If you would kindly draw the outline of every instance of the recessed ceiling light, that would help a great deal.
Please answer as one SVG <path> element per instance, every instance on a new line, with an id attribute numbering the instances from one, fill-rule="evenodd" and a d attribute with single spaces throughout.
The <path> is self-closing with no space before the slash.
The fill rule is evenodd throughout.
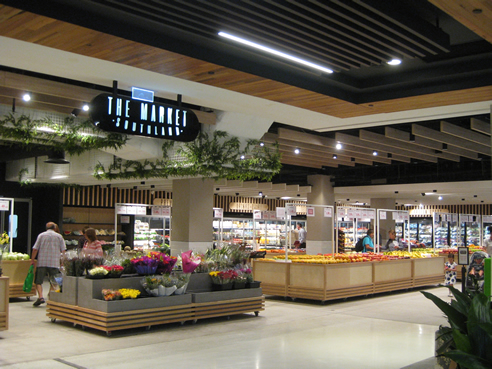
<path id="1" fill-rule="evenodd" d="M 399 59 L 395 59 L 397 58 L 393 59 L 387 62 L 388 65 L 397 66 L 395 65 L 400 65 L 402 61 Z"/>
<path id="2" fill-rule="evenodd" d="M 89 111 L 90 108 L 88 104 L 86 103 L 84 103 L 82 107 L 83 111 L 87 111 L 85 112 Z"/>
<path id="3" fill-rule="evenodd" d="M 341 150 L 343 146 L 342 145 L 340 142 L 338 142 L 335 147 L 336 147 L 337 150 Z"/>
<path id="4" fill-rule="evenodd" d="M 259 146 L 260 145 L 262 148 L 264 146 L 264 142 L 260 142 Z"/>
<path id="5" fill-rule="evenodd" d="M 294 151 L 295 154 L 299 154 L 300 153 L 300 149 L 296 148 Z"/>
<path id="6" fill-rule="evenodd" d="M 25 93 L 22 98 L 23 100 L 27 102 L 31 100 L 31 94 L 29 93 Z"/>
<path id="7" fill-rule="evenodd" d="M 330 74 L 333 73 L 333 70 L 290 55 L 253 42 L 236 36 L 234 36 L 224 32 L 219 32 L 218 35 L 220 36 L 234 41 L 269 53 L 295 62 Z"/>
<path id="8" fill-rule="evenodd" d="M 244 160 L 245 158 L 244 154 L 243 156 L 242 154 L 240 157 L 241 160 Z"/>
<path id="9" fill-rule="evenodd" d="M 439 195 L 438 200 L 442 200 L 443 198 L 444 197 L 440 196 Z"/>
<path id="10" fill-rule="evenodd" d="M 374 155 L 372 156 L 377 156 L 378 154 L 378 153 L 375 149 L 372 154 Z"/>
<path id="11" fill-rule="evenodd" d="M 258 197 L 259 195 L 260 197 L 264 195 L 263 194 L 261 191 L 258 193 Z"/>
<path id="12" fill-rule="evenodd" d="M 337 159 L 337 155 L 335 154 L 334 153 L 332 157 L 334 158 L 332 159 Z"/>

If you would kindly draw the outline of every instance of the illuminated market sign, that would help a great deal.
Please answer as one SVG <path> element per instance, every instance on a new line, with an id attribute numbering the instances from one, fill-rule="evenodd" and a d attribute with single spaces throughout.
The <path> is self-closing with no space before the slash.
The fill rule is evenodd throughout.
<path id="1" fill-rule="evenodd" d="M 165 104 L 153 103 L 133 100 L 125 97 L 116 96 L 108 94 L 100 94 L 91 101 L 90 114 L 91 118 L 96 126 L 105 131 L 172 140 L 186 142 L 193 141 L 197 136 L 200 130 L 200 124 L 196 115 L 191 110 Z"/>

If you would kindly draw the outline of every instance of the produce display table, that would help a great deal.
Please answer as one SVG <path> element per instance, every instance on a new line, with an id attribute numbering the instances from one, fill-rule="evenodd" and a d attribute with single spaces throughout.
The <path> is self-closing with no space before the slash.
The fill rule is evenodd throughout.
<path id="1" fill-rule="evenodd" d="M 4 330 L 8 330 L 9 316 L 9 288 L 8 290 L 9 282 L 9 278 L 5 276 L 0 277 L 0 331 Z"/>
<path id="2" fill-rule="evenodd" d="M 191 321 L 195 323 L 200 319 L 247 313 L 253 313 L 257 315 L 264 310 L 264 298 L 261 288 L 255 288 L 225 291 L 206 291 L 210 278 L 205 274 L 207 278 L 199 277 L 190 282 L 190 286 L 194 286 L 195 291 L 189 291 L 185 294 L 159 297 L 151 297 L 110 301 L 103 300 L 101 293 L 102 288 L 114 289 L 125 288 L 141 289 L 140 284 L 141 277 L 93 280 L 80 277 L 64 277 L 62 293 L 51 292 L 47 304 L 47 315 L 53 323 L 58 319 L 70 322 L 83 327 L 88 327 L 106 332 L 108 336 L 114 331 L 132 328 L 144 327 L 149 328 L 154 325 Z"/>
<path id="3" fill-rule="evenodd" d="M 429 285 L 436 285 L 444 281 L 444 257 L 435 257 L 431 258 L 390 260 L 383 261 L 325 264 L 295 263 L 280 261 L 255 260 L 253 264 L 253 272 L 255 279 L 262 282 L 262 290 L 265 295 L 270 295 L 318 300 L 323 301 L 405 289 Z"/>
<path id="4" fill-rule="evenodd" d="M 31 291 L 27 293 L 23 291 L 23 286 L 31 264 L 31 260 L 3 260 L 2 265 L 3 275 L 8 276 L 10 280 L 9 289 L 9 298 L 21 297 L 25 297 L 29 300 L 31 296 L 35 296 L 36 292 L 34 282 Z"/>

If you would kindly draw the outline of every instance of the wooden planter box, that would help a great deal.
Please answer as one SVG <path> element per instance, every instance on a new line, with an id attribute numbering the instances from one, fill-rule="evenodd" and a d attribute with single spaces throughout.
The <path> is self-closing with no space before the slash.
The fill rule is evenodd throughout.
<path id="1" fill-rule="evenodd" d="M 393 260 L 389 261 L 333 264 L 310 264 L 283 262 L 270 262 L 262 260 L 255 260 L 253 264 L 253 272 L 255 279 L 261 281 L 264 294 L 296 298 L 303 298 L 323 301 L 351 297 L 411 288 L 442 283 L 444 279 L 444 257 L 435 257 L 433 258 Z"/>
<path id="2" fill-rule="evenodd" d="M 264 308 L 264 299 L 261 288 L 254 288 L 215 292 L 211 292 L 211 278 L 206 274 L 192 274 L 186 294 L 110 301 L 104 301 L 100 290 L 108 289 L 132 288 L 142 290 L 140 282 L 143 277 L 136 277 L 113 279 L 87 279 L 83 277 L 65 277 L 68 283 L 63 285 L 63 293 L 53 293 L 47 304 L 47 315 L 53 322 L 60 319 L 82 326 L 104 331 L 109 335 L 112 331 L 177 322 L 184 323 L 191 320 L 195 322 L 199 319 L 254 312 L 257 316 Z M 207 292 L 189 292 L 194 290 Z M 206 291 L 209 285 L 210 289 Z"/>
<path id="3" fill-rule="evenodd" d="M 61 292 L 57 292 L 51 291 L 49 294 L 49 298 L 50 300 L 66 304 L 77 305 L 78 280 L 84 278 L 82 277 L 63 276 L 62 288 Z"/>
<path id="4" fill-rule="evenodd" d="M 9 278 L 3 275 L 0 279 L 0 331 L 8 329 L 9 317 Z"/>
<path id="5" fill-rule="evenodd" d="M 25 297 L 29 299 L 31 296 L 35 296 L 36 292 L 34 282 L 30 292 L 26 293 L 22 289 L 31 264 L 31 260 L 2 260 L 2 270 L 3 275 L 9 277 L 9 298 L 21 297 Z"/>

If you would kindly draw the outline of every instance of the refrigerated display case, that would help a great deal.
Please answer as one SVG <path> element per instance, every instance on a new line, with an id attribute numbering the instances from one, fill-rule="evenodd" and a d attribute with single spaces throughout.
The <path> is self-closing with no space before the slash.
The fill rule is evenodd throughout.
<path id="1" fill-rule="evenodd" d="M 470 214 L 460 214 L 459 219 L 461 227 L 461 238 L 463 246 L 469 246 L 474 245 L 476 246 L 481 244 L 481 219 L 480 215 Z"/>
<path id="2" fill-rule="evenodd" d="M 409 235 L 411 243 L 421 243 L 428 247 L 432 247 L 432 239 L 433 227 L 431 218 L 413 218 L 410 220 L 409 231 Z"/>
<path id="3" fill-rule="evenodd" d="M 253 243 L 253 219 L 231 218 L 224 218 L 222 221 L 222 228 L 220 224 L 221 220 L 219 219 L 214 219 L 213 221 L 214 241 L 220 241 L 220 232 L 222 232 L 222 242 L 229 245 L 236 244 L 243 245 L 247 247 L 252 247 Z"/>
<path id="4" fill-rule="evenodd" d="M 483 236 L 482 238 L 482 242 L 481 246 L 484 246 L 484 242 L 486 239 L 490 239 L 490 236 L 492 232 L 492 215 L 486 215 L 482 216 L 482 232 Z"/>
<path id="5" fill-rule="evenodd" d="M 171 219 L 171 211 L 170 207 L 154 205 L 130 204 L 121 203 L 116 205 L 115 218 L 115 224 L 119 218 L 121 224 L 116 226 L 120 226 L 127 237 L 128 244 L 135 250 L 146 251 L 152 248 L 164 248 L 169 247 L 170 243 Z"/>
<path id="6" fill-rule="evenodd" d="M 264 248 L 268 249 L 275 248 L 281 248 L 285 246 L 286 238 L 286 220 L 264 220 L 260 219 L 254 221 L 254 230 L 257 244 L 259 248 Z"/>
<path id="7" fill-rule="evenodd" d="M 146 251 L 153 248 L 160 248 L 165 246 L 169 246 L 170 240 L 170 218 L 166 217 L 139 216 L 135 216 L 134 227 L 133 246 L 133 250 Z"/>
<path id="8" fill-rule="evenodd" d="M 452 219 L 452 215 L 447 213 L 433 213 L 434 237 L 434 246 L 437 248 L 445 248 L 449 247 L 450 243 L 450 224 Z"/>
<path id="9" fill-rule="evenodd" d="M 344 250 L 347 252 L 353 250 L 358 240 L 366 236 L 369 229 L 374 229 L 374 225 L 376 213 L 375 209 L 365 208 L 337 207 L 337 222 L 335 227 L 344 234 Z"/>

